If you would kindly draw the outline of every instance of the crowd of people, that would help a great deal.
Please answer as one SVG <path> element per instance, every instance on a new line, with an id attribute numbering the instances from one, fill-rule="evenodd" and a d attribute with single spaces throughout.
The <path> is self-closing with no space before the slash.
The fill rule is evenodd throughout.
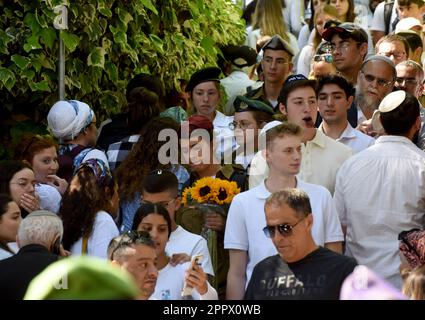
<path id="1" fill-rule="evenodd" d="M 118 115 L 99 123 L 94 110 L 83 101 L 71 100 L 57 101 L 50 109 L 46 119 L 49 135 L 25 134 L 16 145 L 13 159 L 0 163 L 0 299 L 100 299 L 210 300 L 225 299 L 425 299 L 425 110 L 422 105 L 424 94 L 424 0 L 369 1 L 365 0 L 255 0 L 243 2 L 247 34 L 245 44 L 223 46 L 216 67 L 206 66 L 180 82 L 181 87 L 167 93 L 156 75 L 139 74 L 128 80 L 126 91 L 127 104 Z M 199 198 L 206 195 L 218 179 L 234 182 L 236 193 L 230 204 L 206 208 L 187 196 L 187 189 L 205 181 L 211 183 L 198 188 Z"/>

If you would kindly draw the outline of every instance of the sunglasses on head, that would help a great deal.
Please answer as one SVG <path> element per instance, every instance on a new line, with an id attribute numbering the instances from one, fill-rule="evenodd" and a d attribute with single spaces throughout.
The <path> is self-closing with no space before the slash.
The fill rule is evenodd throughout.
<path id="1" fill-rule="evenodd" d="M 302 218 L 294 224 L 293 225 L 289 224 L 283 224 L 271 226 L 268 225 L 262 229 L 267 238 L 274 238 L 276 233 L 276 228 L 282 236 L 291 236 L 293 232 L 294 227 L 300 223 L 304 218 Z"/>
<path id="2" fill-rule="evenodd" d="M 328 63 L 332 63 L 333 61 L 333 56 L 330 54 L 318 54 L 314 56 L 314 60 L 315 62 L 324 61 Z"/>

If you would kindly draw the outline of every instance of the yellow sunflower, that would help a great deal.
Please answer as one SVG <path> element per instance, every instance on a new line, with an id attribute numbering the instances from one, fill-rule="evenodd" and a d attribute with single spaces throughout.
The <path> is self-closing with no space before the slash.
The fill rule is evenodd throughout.
<path id="1" fill-rule="evenodd" d="M 215 189 L 214 188 L 214 181 L 215 179 L 211 177 L 207 177 L 197 180 L 194 185 L 191 189 L 192 189 L 190 194 L 192 199 L 198 202 L 199 203 L 206 202 L 212 200 L 214 200 Z"/>

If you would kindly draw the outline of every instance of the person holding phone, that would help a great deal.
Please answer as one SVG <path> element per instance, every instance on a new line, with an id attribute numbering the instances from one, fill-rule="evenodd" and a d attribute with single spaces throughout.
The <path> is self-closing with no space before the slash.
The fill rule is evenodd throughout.
<path id="1" fill-rule="evenodd" d="M 154 292 L 151 297 L 152 299 L 165 300 L 182 300 L 182 292 L 185 286 L 194 288 L 189 296 L 195 300 L 217 300 L 218 296 L 217 291 L 211 286 L 207 280 L 208 276 L 204 271 L 202 267 L 196 263 L 196 259 L 192 259 L 192 262 L 187 262 L 182 264 L 170 265 L 170 259 L 165 252 L 165 248 L 171 233 L 171 219 L 167 210 L 161 204 L 142 204 L 136 213 L 133 223 L 132 230 L 143 231 L 148 232 L 155 244 L 157 259 L 158 277 Z"/>

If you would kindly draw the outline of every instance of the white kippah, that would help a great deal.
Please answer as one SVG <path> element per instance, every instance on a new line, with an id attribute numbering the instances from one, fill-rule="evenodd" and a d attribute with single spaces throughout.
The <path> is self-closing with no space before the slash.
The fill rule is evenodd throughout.
<path id="1" fill-rule="evenodd" d="M 392 92 L 385 96 L 383 100 L 381 102 L 378 109 L 382 113 L 384 113 L 392 111 L 395 109 L 405 100 L 406 96 L 406 92 L 403 90 L 397 90 L 399 91 Z"/>
<path id="2" fill-rule="evenodd" d="M 51 108 L 47 117 L 48 127 L 56 138 L 63 140 L 71 140 L 78 136 L 78 135 L 92 120 L 94 116 L 93 112 L 86 103 L 75 100 L 70 100 L 68 101 L 58 101 Z"/>

